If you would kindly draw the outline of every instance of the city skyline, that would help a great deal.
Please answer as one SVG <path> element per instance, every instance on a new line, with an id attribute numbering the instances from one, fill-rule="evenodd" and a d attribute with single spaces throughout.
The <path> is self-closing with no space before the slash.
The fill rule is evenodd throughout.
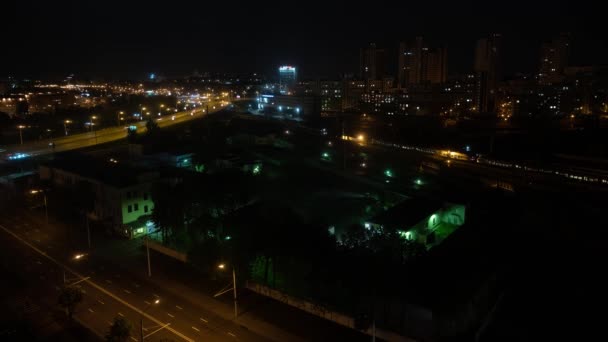
<path id="1" fill-rule="evenodd" d="M 430 46 L 446 46 L 449 52 L 448 74 L 467 73 L 473 71 L 476 40 L 497 32 L 503 36 L 505 55 L 505 74 L 537 71 L 541 46 L 562 32 L 570 32 L 572 36 L 572 65 L 601 64 L 608 54 L 599 21 L 593 19 L 592 8 L 587 8 L 585 15 L 577 17 L 564 5 L 545 2 L 532 4 L 512 3 L 510 8 L 497 11 L 474 4 L 442 4 L 442 10 L 414 3 L 405 14 L 384 11 L 383 3 L 377 3 L 367 11 L 361 11 L 344 4 L 294 6 L 292 10 L 303 13 L 288 22 L 282 21 L 281 13 L 288 5 L 267 6 L 263 10 L 250 5 L 240 5 L 233 9 L 219 5 L 212 7 L 180 3 L 167 7 L 107 2 L 102 6 L 87 4 L 72 5 L 69 1 L 55 4 L 14 4 L 15 22 L 4 44 L 8 47 L 0 65 L 0 76 L 32 77 L 37 78 L 62 77 L 74 73 L 84 78 L 139 79 L 151 71 L 173 77 L 189 75 L 195 71 L 242 72 L 256 72 L 272 74 L 278 65 L 298 65 L 302 77 L 335 77 L 344 73 L 359 74 L 359 50 L 373 42 L 387 53 L 389 72 L 396 77 L 399 43 L 420 35 Z"/>

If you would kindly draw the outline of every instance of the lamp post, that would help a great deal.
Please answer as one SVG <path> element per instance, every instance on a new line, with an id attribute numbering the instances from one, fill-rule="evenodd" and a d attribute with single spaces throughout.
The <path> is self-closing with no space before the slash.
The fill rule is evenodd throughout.
<path id="1" fill-rule="evenodd" d="M 17 127 L 19 130 L 20 140 L 20 144 L 23 145 L 23 141 L 22 132 L 23 129 L 27 127 L 23 125 L 18 125 Z"/>
<path id="2" fill-rule="evenodd" d="M 44 190 L 38 189 L 34 189 L 30 191 L 31 194 L 35 194 L 42 193 L 43 195 L 45 211 L 46 224 L 48 225 L 49 222 L 48 215 L 47 198 L 46 193 Z"/>
<path id="3" fill-rule="evenodd" d="M 94 124 L 93 120 L 97 119 L 97 116 L 91 116 L 90 125 L 90 130 L 93 130 L 95 138 L 95 144 L 99 143 L 98 142 L 96 131 L 96 130 L 93 129 Z"/>
<path id="4" fill-rule="evenodd" d="M 64 126 L 65 135 L 67 136 L 68 134 L 68 132 L 67 125 L 73 122 L 70 120 L 64 120 L 63 124 Z"/>
<path id="5" fill-rule="evenodd" d="M 233 286 L 232 288 L 233 292 L 234 308 L 234 316 L 235 320 L 237 319 L 238 315 L 238 306 L 237 297 L 236 278 L 236 274 L 235 269 L 233 264 L 232 269 Z M 227 267 L 224 263 L 222 263 L 218 265 L 218 269 L 223 270 Z M 226 289 L 228 290 L 221 291 L 215 295 L 213 296 L 216 297 L 231 290 L 232 289 Z"/>
<path id="6" fill-rule="evenodd" d="M 123 111 L 119 111 L 117 115 L 117 125 L 119 128 L 122 120 L 123 120 L 122 115 L 124 115 L 125 112 Z"/>
<path id="7" fill-rule="evenodd" d="M 152 304 L 158 304 L 160 301 L 161 300 L 157 298 L 154 302 L 147 304 L 147 305 L 144 310 L 141 311 L 140 318 L 140 334 L 141 342 L 145 341 L 144 340 L 144 335 L 143 320 L 143 316 L 146 311 L 150 308 Z"/>

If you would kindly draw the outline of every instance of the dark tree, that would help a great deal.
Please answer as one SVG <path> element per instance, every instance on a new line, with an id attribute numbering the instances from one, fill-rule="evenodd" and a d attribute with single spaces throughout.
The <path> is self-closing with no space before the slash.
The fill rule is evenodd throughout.
<path id="1" fill-rule="evenodd" d="M 110 327 L 108 332 L 105 337 L 107 342 L 125 342 L 129 339 L 131 332 L 132 327 L 129 321 L 122 317 L 115 317 L 113 323 Z"/>
<path id="2" fill-rule="evenodd" d="M 83 298 L 82 292 L 78 289 L 73 287 L 64 287 L 61 291 L 59 295 L 58 302 L 66 311 L 66 313 L 71 320 L 76 307 L 82 300 Z"/>

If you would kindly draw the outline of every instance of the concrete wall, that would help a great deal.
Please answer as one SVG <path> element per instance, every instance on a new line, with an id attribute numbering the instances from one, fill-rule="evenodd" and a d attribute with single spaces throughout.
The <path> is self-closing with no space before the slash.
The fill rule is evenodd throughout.
<path id="1" fill-rule="evenodd" d="M 269 297 L 317 316 L 355 330 L 354 318 L 344 314 L 333 311 L 321 305 L 294 297 L 287 294 L 263 285 L 248 281 L 245 286 L 250 290 L 262 295 Z M 387 341 L 396 341 L 413 342 L 414 340 L 408 338 L 386 330 L 376 328 L 375 333 L 377 337 Z M 368 330 L 362 332 L 372 336 L 373 332 L 370 327 Z"/>

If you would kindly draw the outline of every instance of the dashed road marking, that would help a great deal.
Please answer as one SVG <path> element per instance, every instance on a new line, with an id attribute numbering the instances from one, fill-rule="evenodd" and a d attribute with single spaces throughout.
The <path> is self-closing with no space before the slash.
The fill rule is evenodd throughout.
<path id="1" fill-rule="evenodd" d="M 107 279 L 105 281 L 110 284 L 112 284 L 112 281 Z"/>
<path id="2" fill-rule="evenodd" d="M 102 300 L 98 299 L 97 301 L 101 304 L 103 304 L 101 305 L 105 304 Z"/>
<path id="3" fill-rule="evenodd" d="M 88 308 L 88 311 L 92 313 L 94 313 L 94 311 L 90 308 Z"/>
<path id="4" fill-rule="evenodd" d="M 132 336 L 131 337 L 132 340 L 137 342 L 138 340 Z"/>
<path id="5" fill-rule="evenodd" d="M 236 337 L 236 335 L 230 332 L 227 332 L 227 334 L 233 337 Z"/>
<path id="6" fill-rule="evenodd" d="M 156 294 L 153 293 L 153 296 L 157 298 L 160 298 L 160 296 Z"/>
<path id="7" fill-rule="evenodd" d="M 120 312 L 118 312 L 118 315 L 122 317 L 124 317 L 124 315 Z"/>
<path id="8" fill-rule="evenodd" d="M 206 323 L 208 323 L 208 321 L 206 319 L 202 318 L 200 318 L 200 320 Z"/>
<path id="9" fill-rule="evenodd" d="M 125 289 L 123 289 L 124 292 L 128 294 L 132 294 L 131 293 L 129 290 Z"/>
<path id="10" fill-rule="evenodd" d="M 180 310 L 183 310 L 183 308 L 177 305 L 175 305 L 176 308 Z"/>
<path id="11" fill-rule="evenodd" d="M 145 304 L 150 305 L 151 303 L 147 301 L 144 301 Z"/>
<path id="12" fill-rule="evenodd" d="M 169 313 L 166 314 L 172 318 L 176 317 L 175 316 Z"/>
<path id="13" fill-rule="evenodd" d="M 199 332 L 201 331 L 197 328 L 193 326 L 191 328 L 198 332 Z"/>

